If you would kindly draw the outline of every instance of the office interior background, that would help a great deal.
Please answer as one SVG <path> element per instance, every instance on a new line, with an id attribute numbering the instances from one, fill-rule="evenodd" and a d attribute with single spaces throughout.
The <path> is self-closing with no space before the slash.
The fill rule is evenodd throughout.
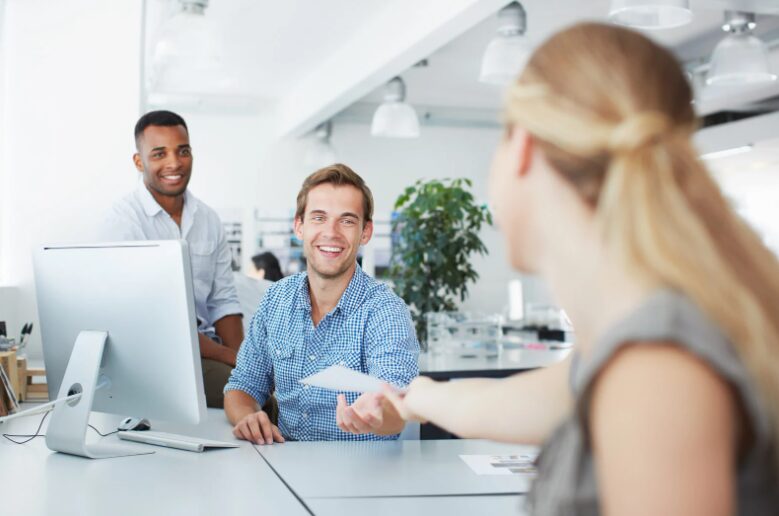
<path id="1" fill-rule="evenodd" d="M 240 224 L 241 267 L 248 267 L 252 253 L 289 243 L 271 230 L 291 216 L 300 182 L 326 158 L 346 163 L 365 178 L 375 196 L 377 221 L 384 225 L 364 257 L 369 272 L 386 259 L 388 224 L 396 197 L 417 179 L 469 177 L 478 201 L 486 202 L 487 173 L 494 145 L 501 136 L 500 115 L 503 87 L 478 81 L 483 54 L 502 23 L 497 13 L 509 3 L 504 0 L 338 0 L 316 1 L 218 0 L 188 3 L 206 4 L 193 35 L 171 35 L 172 29 L 194 30 L 173 23 L 185 1 L 169 0 L 0 0 L 0 319 L 6 319 L 11 336 L 24 322 L 37 320 L 31 259 L 33 245 L 91 240 L 103 215 L 113 202 L 134 188 L 139 178 L 131 160 L 134 149 L 132 126 L 143 111 L 165 108 L 181 113 L 189 125 L 195 159 L 190 190 L 219 213 L 223 221 Z M 730 199 L 773 249 L 779 251 L 779 85 L 774 81 L 733 85 L 706 85 L 713 49 L 727 35 L 722 28 L 729 8 L 756 13 L 754 35 L 765 44 L 769 69 L 779 74 L 779 3 L 772 1 L 691 0 L 693 21 L 680 27 L 645 32 L 674 51 L 688 72 L 696 92 L 696 107 L 708 124 L 697 133 L 698 148 Z M 508 303 L 508 281 L 521 278 L 526 302 L 553 303 L 541 282 L 510 270 L 497 227 L 486 227 L 481 234 L 490 254 L 473 258 L 479 277 L 460 309 L 500 314 Z M 561 27 L 581 20 L 607 20 L 610 0 L 528 0 L 521 2 L 526 15 L 522 41 L 528 51 Z M 394 76 L 405 81 L 406 102 L 415 108 L 421 126 L 417 138 L 372 137 L 371 120 Z M 190 37 L 180 56 L 165 55 L 160 40 Z M 40 333 L 35 331 L 27 351 L 31 358 L 41 357 Z M 176 69 L 170 62 L 174 57 L 189 69 Z"/>

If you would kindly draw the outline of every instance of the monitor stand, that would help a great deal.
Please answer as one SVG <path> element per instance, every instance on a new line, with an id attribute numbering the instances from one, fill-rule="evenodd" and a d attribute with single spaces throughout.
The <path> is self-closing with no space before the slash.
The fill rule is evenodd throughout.
<path id="1" fill-rule="evenodd" d="M 50 422 L 46 431 L 46 445 L 52 450 L 89 458 L 108 458 L 155 453 L 135 447 L 104 443 L 86 443 L 86 434 L 95 392 L 97 388 L 99 371 L 108 335 L 106 331 L 81 331 L 76 339 L 58 394 L 60 399 L 73 394 L 81 393 L 81 398 L 58 404 L 53 410 Z"/>

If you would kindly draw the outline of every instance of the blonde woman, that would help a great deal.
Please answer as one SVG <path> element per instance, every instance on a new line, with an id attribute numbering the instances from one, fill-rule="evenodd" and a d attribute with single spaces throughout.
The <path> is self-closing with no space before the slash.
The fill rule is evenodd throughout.
<path id="1" fill-rule="evenodd" d="M 387 395 L 405 419 L 431 421 L 459 435 L 522 443 L 544 443 L 536 483 L 527 500 L 533 515 L 779 515 L 776 447 L 779 423 L 779 263 L 733 212 L 697 157 L 689 139 L 696 126 L 689 87 L 673 55 L 640 34 L 612 26 L 581 24 L 559 33 L 540 46 L 507 96 L 505 136 L 495 152 L 490 187 L 496 218 L 506 238 L 510 262 L 516 269 L 541 275 L 575 324 L 577 349 L 573 359 L 549 368 L 500 380 L 468 380 L 446 383 L 417 378 L 402 399 L 388 390 Z"/>

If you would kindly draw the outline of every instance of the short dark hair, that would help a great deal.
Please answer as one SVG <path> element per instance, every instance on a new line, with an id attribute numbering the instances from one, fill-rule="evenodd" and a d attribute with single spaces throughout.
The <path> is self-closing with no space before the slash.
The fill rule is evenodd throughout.
<path id="1" fill-rule="evenodd" d="M 307 197 L 310 190 L 322 184 L 332 184 L 336 186 L 350 185 L 360 190 L 363 196 L 363 214 L 366 223 L 372 221 L 374 203 L 371 191 L 361 177 L 350 168 L 343 164 L 337 163 L 318 170 L 305 179 L 297 197 L 296 210 L 295 218 L 303 220 L 307 203 Z"/>
<path id="2" fill-rule="evenodd" d="M 140 138 L 146 128 L 151 125 L 158 126 L 183 126 L 188 133 L 188 129 L 185 121 L 181 116 L 173 112 L 165 110 L 155 110 L 147 113 L 140 117 L 135 126 L 134 133 L 137 148 L 138 147 Z"/>
<path id="3" fill-rule="evenodd" d="M 265 274 L 264 279 L 272 281 L 278 281 L 284 277 L 278 260 L 274 254 L 270 252 L 263 252 L 252 257 L 252 262 L 257 270 L 265 270 Z"/>

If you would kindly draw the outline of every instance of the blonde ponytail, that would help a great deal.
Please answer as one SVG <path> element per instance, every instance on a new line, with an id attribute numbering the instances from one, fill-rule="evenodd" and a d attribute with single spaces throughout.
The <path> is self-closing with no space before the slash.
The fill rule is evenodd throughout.
<path id="1" fill-rule="evenodd" d="M 728 336 L 756 384 L 772 420 L 775 448 L 779 441 L 779 262 L 749 227 L 733 212 L 695 152 L 690 139 L 697 121 L 690 105 L 691 92 L 674 57 L 641 35 L 617 27 L 583 23 L 557 35 L 538 49 L 507 98 L 506 123 L 520 125 L 534 135 L 552 166 L 577 187 L 583 198 L 593 207 L 606 244 L 613 246 L 633 272 L 686 293 Z M 606 89 L 601 78 L 607 74 L 614 89 Z"/>

